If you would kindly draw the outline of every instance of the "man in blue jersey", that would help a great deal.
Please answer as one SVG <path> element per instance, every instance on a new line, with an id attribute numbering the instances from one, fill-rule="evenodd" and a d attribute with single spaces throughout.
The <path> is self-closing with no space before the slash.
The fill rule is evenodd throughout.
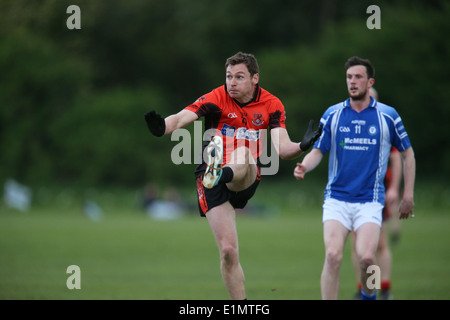
<path id="1" fill-rule="evenodd" d="M 377 101 L 370 96 L 369 90 L 375 82 L 374 69 L 369 60 L 351 56 L 345 64 L 347 86 L 349 98 L 345 101 L 329 107 L 322 116 L 323 132 L 313 149 L 294 170 L 294 176 L 300 180 L 304 179 L 305 174 L 315 168 L 320 162 L 324 154 L 329 153 L 328 182 L 324 193 L 323 222 L 325 253 L 325 261 L 321 276 L 321 293 L 323 299 L 337 299 L 339 290 L 339 274 L 346 238 L 352 229 L 356 232 L 356 252 L 361 270 L 361 299 L 376 299 L 376 290 L 372 283 L 367 282 L 372 273 L 367 269 L 372 265 L 376 265 L 376 253 L 382 220 L 382 212 L 385 200 L 384 180 L 391 147 L 396 147 L 401 153 L 404 164 L 404 192 L 399 211 L 401 220 L 413 216 L 415 169 L 415 157 L 407 134 L 400 117 L 395 109 Z"/>

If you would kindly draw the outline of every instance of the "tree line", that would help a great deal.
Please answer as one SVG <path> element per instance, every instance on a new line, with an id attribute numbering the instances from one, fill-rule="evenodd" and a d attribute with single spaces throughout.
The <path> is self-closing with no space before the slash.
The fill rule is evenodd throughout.
<path id="1" fill-rule="evenodd" d="M 50 183 L 89 185 L 141 185 L 149 180 L 180 184 L 192 182 L 195 164 L 177 166 L 171 163 L 170 156 L 174 144 L 169 137 L 158 139 L 148 134 L 143 117 L 146 111 L 156 109 L 164 116 L 179 111 L 201 95 L 224 83 L 224 60 L 238 51 L 252 52 L 257 56 L 260 67 L 260 85 L 281 99 L 287 111 L 287 126 L 293 140 L 300 140 L 310 118 L 318 120 L 327 107 L 346 98 L 344 63 L 348 57 L 355 55 L 371 59 L 376 69 L 375 84 L 382 102 L 394 106 L 401 115 L 416 152 L 418 174 L 440 176 L 449 174 L 450 150 L 446 149 L 449 91 L 448 65 L 450 24 L 448 20 L 450 5 L 442 1 L 375 1 L 381 12 L 380 29 L 367 29 L 367 8 L 372 1 L 280 1 L 205 1 L 201 0 L 133 1 L 57 1 L 51 0 L 33 1 L 0 1 L 0 163 L 2 180 L 12 177 L 29 184 Z M 74 4 L 80 7 L 81 29 L 72 31 L 66 27 L 67 7 Z M 279 177 L 291 175 L 292 163 L 281 162 Z"/>

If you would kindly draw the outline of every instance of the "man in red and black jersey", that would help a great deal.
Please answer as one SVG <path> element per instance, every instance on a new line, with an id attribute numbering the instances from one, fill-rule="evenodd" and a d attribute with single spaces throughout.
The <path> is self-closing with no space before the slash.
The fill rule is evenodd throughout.
<path id="1" fill-rule="evenodd" d="M 157 137 L 166 135 L 193 122 L 199 118 L 204 117 L 205 133 L 210 139 L 203 145 L 204 155 L 203 160 L 196 170 L 198 200 L 200 215 L 206 216 L 215 238 L 220 252 L 222 276 L 231 299 L 245 299 L 244 273 L 239 261 L 238 240 L 236 225 L 236 208 L 243 208 L 255 192 L 260 180 L 260 170 L 257 162 L 263 150 L 262 145 L 266 131 L 270 129 L 271 139 L 278 154 L 283 159 L 292 159 L 301 155 L 317 140 L 321 133 L 321 126 L 315 132 L 311 120 L 301 143 L 291 141 L 286 129 L 284 107 L 279 99 L 259 86 L 259 68 L 256 58 L 251 54 L 239 52 L 226 60 L 226 83 L 204 95 L 178 113 L 164 119 L 154 111 L 148 112 L 145 117 L 150 132 Z"/>

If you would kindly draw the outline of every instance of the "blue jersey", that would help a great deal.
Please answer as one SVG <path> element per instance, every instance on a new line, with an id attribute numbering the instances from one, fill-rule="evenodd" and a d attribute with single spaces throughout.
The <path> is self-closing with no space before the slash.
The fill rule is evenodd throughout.
<path id="1" fill-rule="evenodd" d="M 320 149 L 324 155 L 329 152 L 328 182 L 324 194 L 326 199 L 331 198 L 352 203 L 378 202 L 384 205 L 385 195 L 384 179 L 386 172 L 391 146 L 396 147 L 400 152 L 408 149 L 411 145 L 401 119 L 395 109 L 377 101 L 371 97 L 370 106 L 359 113 L 352 109 L 350 105 L 350 99 L 332 106 L 327 109 L 320 120 L 323 125 L 323 133 L 313 147 Z"/>

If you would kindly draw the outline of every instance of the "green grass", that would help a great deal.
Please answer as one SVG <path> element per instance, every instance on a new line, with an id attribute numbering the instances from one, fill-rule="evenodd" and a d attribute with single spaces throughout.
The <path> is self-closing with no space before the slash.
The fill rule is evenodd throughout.
<path id="1" fill-rule="evenodd" d="M 193 213 L 181 219 L 170 221 L 158 221 L 150 219 L 142 212 L 132 206 L 118 206 L 109 194 L 103 219 L 99 221 L 88 220 L 74 204 L 37 206 L 25 214 L 0 207 L 0 299 L 184 299 L 228 299 L 219 268 L 219 257 L 215 242 L 206 220 Z M 251 299 L 320 299 L 319 281 L 324 257 L 320 205 L 286 208 L 278 205 L 268 208 L 265 215 L 257 217 L 242 213 L 238 218 L 241 261 L 245 272 L 247 296 Z M 396 299 L 450 299 L 450 260 L 449 239 L 450 216 L 445 208 L 428 210 L 419 205 L 414 219 L 403 222 L 400 243 L 392 249 L 394 261 L 392 278 L 393 294 Z M 341 272 L 340 299 L 349 299 L 355 291 L 355 278 L 350 259 L 349 245 L 347 245 Z M 78 265 L 81 270 L 81 290 L 70 290 L 66 287 L 67 269 L 71 265 Z"/>

